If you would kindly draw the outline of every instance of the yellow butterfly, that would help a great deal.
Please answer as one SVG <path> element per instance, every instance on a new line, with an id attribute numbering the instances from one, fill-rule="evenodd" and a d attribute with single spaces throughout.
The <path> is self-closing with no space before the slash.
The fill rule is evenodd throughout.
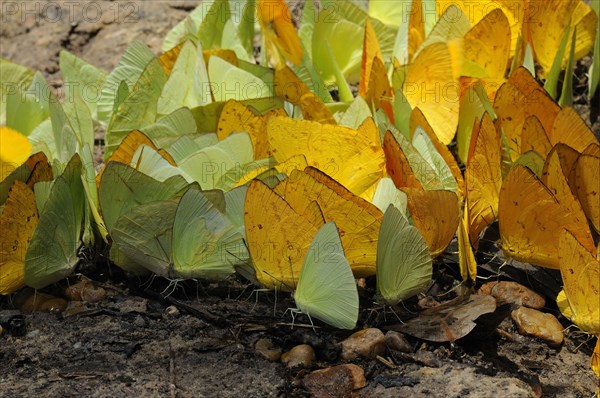
<path id="1" fill-rule="evenodd" d="M 561 230 L 559 241 L 559 257 L 560 269 L 564 285 L 557 298 L 557 304 L 562 314 L 586 332 L 597 336 L 600 335 L 600 263 L 597 257 L 579 242 L 576 237 L 567 230 Z M 600 339 L 592 355 L 591 366 L 594 372 L 600 377 Z"/>

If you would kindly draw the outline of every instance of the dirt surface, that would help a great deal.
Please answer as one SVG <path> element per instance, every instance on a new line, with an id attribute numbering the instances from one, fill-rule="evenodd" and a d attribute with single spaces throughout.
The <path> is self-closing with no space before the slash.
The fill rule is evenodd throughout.
<path id="1" fill-rule="evenodd" d="M 81 270 L 106 292 L 106 297 L 97 303 L 69 302 L 65 311 L 28 313 L 21 296 L 0 298 L 0 321 L 4 328 L 0 343 L 0 396 L 89 397 L 282 397 L 309 396 L 301 380 L 308 371 L 341 363 L 339 342 L 352 333 L 331 329 L 317 322 L 317 330 L 304 326 L 309 321 L 301 316 L 292 328 L 290 315 L 285 309 L 295 306 L 288 294 L 253 292 L 255 287 L 235 277 L 221 283 L 187 282 L 173 286 L 160 279 L 129 279 L 107 264 L 101 253 L 91 253 L 90 258 L 95 267 L 83 266 Z M 523 397 L 543 395 L 549 397 L 592 397 L 597 381 L 589 369 L 589 359 L 594 341 L 572 329 L 567 329 L 565 343 L 559 348 L 552 348 L 536 339 L 519 335 L 508 317 L 496 331 L 483 339 L 464 339 L 453 343 L 430 344 L 409 337 L 414 352 L 403 354 L 389 350 L 384 355 L 389 362 L 368 359 L 351 361 L 364 369 L 368 385 L 356 394 L 362 397 Z M 82 1 L 78 2 L 3 2 L 0 29 L 0 56 L 42 71 L 54 87 L 62 86 L 57 61 L 60 49 L 65 48 L 92 63 L 107 70 L 114 67 L 128 44 L 135 39 L 143 41 L 158 53 L 164 35 L 196 5 L 196 1 Z M 255 350 L 254 345 L 259 338 L 267 338 L 284 351 L 306 341 L 316 349 L 317 360 L 310 370 L 287 369 L 281 363 L 267 361 Z M 384 331 L 398 321 L 373 304 L 373 281 L 367 280 L 367 287 L 361 290 L 361 317 L 358 327 L 379 327 Z M 590 106 L 581 92 L 576 97 L 578 110 L 598 132 L 597 113 L 590 116 Z M 451 269 L 456 264 L 436 262 L 437 292 L 448 291 L 446 268 Z M 64 296 L 65 282 L 47 291 L 55 296 Z M 588 85 L 580 66 L 576 88 Z M 548 310 L 555 313 L 552 297 L 548 297 Z M 74 283 L 82 276 L 75 276 L 68 283 Z"/>

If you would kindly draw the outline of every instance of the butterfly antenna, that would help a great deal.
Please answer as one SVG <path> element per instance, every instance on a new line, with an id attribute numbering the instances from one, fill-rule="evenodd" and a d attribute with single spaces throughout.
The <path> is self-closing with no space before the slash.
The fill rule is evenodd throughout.
<path id="1" fill-rule="evenodd" d="M 281 280 L 277 278 L 273 275 L 268 272 L 269 271 L 263 270 L 262 270 L 263 272 L 273 279 L 278 282 L 283 286 L 285 286 L 291 290 L 292 291 L 294 290 L 292 286 L 290 286 Z"/>
<path id="2" fill-rule="evenodd" d="M 393 307 L 394 306 L 389 306 L 390 311 L 393 313 L 396 318 L 400 323 L 404 324 L 404 323 L 399 316 L 395 311 Z"/>
<path id="3" fill-rule="evenodd" d="M 305 314 L 308 316 L 309 320 L 310 323 L 314 333 L 317 334 L 317 332 L 312 320 L 311 316 L 309 314 Z"/>

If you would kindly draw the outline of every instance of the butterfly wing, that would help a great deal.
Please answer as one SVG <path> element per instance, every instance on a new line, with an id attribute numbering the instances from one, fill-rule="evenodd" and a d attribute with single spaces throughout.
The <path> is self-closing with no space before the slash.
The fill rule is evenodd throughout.
<path id="1" fill-rule="evenodd" d="M 10 190 L 0 217 L 0 229 L 2 233 L 0 237 L 0 294 L 9 294 L 24 286 L 24 264 L 26 251 L 38 221 L 38 213 L 34 193 L 25 183 L 16 180 Z"/>
<path id="2" fill-rule="evenodd" d="M 81 176 L 81 161 L 76 154 L 67 165 L 62 175 L 54 182 L 27 251 L 25 261 L 25 281 L 27 285 L 36 288 L 41 288 L 58 281 L 70 275 L 79 260 L 77 255 L 81 242 L 81 228 L 83 220 L 85 199 Z"/>
<path id="3" fill-rule="evenodd" d="M 321 320 L 335 327 L 343 329 L 353 329 L 357 323 L 359 305 L 358 294 L 355 281 L 348 262 L 345 257 L 335 222 L 329 222 L 319 229 L 313 240 L 307 253 L 294 296 L 295 301 L 298 307 L 303 313 Z"/>
<path id="4" fill-rule="evenodd" d="M 568 301 L 559 301 L 559 309 L 584 331 L 596 335 L 600 334 L 600 262 L 577 239 L 574 235 L 567 230 L 561 230 L 559 241 L 559 257 L 560 269 L 564 284 L 564 292 Z M 564 305 L 568 304 L 568 308 Z"/>
<path id="5" fill-rule="evenodd" d="M 377 252 L 377 289 L 386 304 L 394 305 L 421 292 L 431 281 L 432 271 L 432 262 L 427 243 L 416 227 L 411 226 L 403 214 L 391 204 L 384 215 L 379 236 Z"/>
<path id="6" fill-rule="evenodd" d="M 174 270 L 178 276 L 189 278 L 201 277 L 212 279 L 218 279 L 226 277 L 234 272 L 234 264 L 245 261 L 248 256 L 242 236 L 234 225 L 199 191 L 195 189 L 190 189 L 182 196 L 177 209 L 173 225 L 173 239 L 172 243 Z"/>

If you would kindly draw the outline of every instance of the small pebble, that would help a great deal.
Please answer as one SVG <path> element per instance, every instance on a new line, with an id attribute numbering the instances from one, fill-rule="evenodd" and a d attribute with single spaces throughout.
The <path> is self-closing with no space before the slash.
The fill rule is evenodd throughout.
<path id="1" fill-rule="evenodd" d="M 385 335 L 385 340 L 386 344 L 389 349 L 406 353 L 411 353 L 414 351 L 412 346 L 407 340 L 403 334 L 397 331 L 389 330 Z"/>
<path id="2" fill-rule="evenodd" d="M 176 306 L 172 305 L 170 306 L 168 306 L 164 311 L 164 315 L 174 317 L 179 316 L 180 312 Z"/>
<path id="3" fill-rule="evenodd" d="M 359 366 L 352 364 L 345 364 L 318 370 L 311 373 L 304 377 L 303 383 L 313 398 L 350 397 L 351 397 L 354 391 L 366 386 L 366 380 L 363 369 Z"/>
<path id="4" fill-rule="evenodd" d="M 78 349 L 82 347 L 82 343 L 81 342 L 77 342 L 73 344 L 73 348 L 76 349 Z"/>
<path id="5" fill-rule="evenodd" d="M 382 331 L 376 328 L 369 328 L 358 331 L 350 336 L 341 343 L 342 349 L 341 358 L 345 360 L 352 360 L 360 357 L 373 358 L 384 353 L 386 346 L 385 337 Z"/>
<path id="6" fill-rule="evenodd" d="M 92 303 L 102 301 L 106 296 L 106 291 L 102 287 L 98 287 L 94 285 L 91 281 L 84 279 L 77 283 L 66 288 L 65 291 L 65 296 L 69 299 L 75 301 L 82 301 Z"/>
<path id="7" fill-rule="evenodd" d="M 271 340 L 267 338 L 260 338 L 255 344 L 255 349 L 258 354 L 264 358 L 272 362 L 277 362 L 281 357 L 282 352 L 281 348 L 275 346 Z"/>
<path id="8" fill-rule="evenodd" d="M 40 334 L 40 330 L 38 329 L 36 329 L 31 331 L 26 334 L 26 337 L 31 338 L 38 336 Z"/>
<path id="9" fill-rule="evenodd" d="M 134 326 L 139 327 L 144 327 L 146 326 L 146 322 L 144 318 L 140 315 L 137 315 L 133 322 Z"/>
<path id="10" fill-rule="evenodd" d="M 306 344 L 302 344 L 292 348 L 291 350 L 281 355 L 281 362 L 289 368 L 293 368 L 298 366 L 302 366 L 304 368 L 310 368 L 315 360 L 316 356 L 314 350 L 310 345 Z"/>
<path id="11" fill-rule="evenodd" d="M 4 333 L 4 329 L 0 324 L 0 338 Z"/>
<path id="12" fill-rule="evenodd" d="M 563 343 L 564 337 L 563 327 L 554 315 L 525 307 L 520 307 L 512 312 L 511 316 L 518 329 L 519 333 L 524 335 L 536 337 L 546 341 L 551 347 L 558 347 Z"/>
<path id="13" fill-rule="evenodd" d="M 518 283 L 511 281 L 502 281 L 498 282 L 489 282 L 485 284 L 479 289 L 478 294 L 487 294 L 491 295 L 497 299 L 497 304 L 501 305 L 505 303 L 514 304 L 536 309 L 540 309 L 544 307 L 545 303 L 545 298 L 536 292 Z"/>

